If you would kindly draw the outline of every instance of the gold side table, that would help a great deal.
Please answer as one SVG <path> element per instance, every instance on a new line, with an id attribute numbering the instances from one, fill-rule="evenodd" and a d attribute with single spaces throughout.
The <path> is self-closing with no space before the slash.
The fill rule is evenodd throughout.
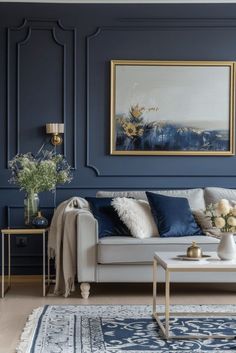
<path id="1" fill-rule="evenodd" d="M 47 265 L 48 269 L 47 280 L 47 287 L 46 284 L 46 233 L 48 233 L 49 229 L 49 228 L 44 229 L 28 228 L 20 228 L 22 229 L 16 228 L 9 228 L 7 229 L 3 229 L 1 230 L 2 242 L 2 286 L 1 297 L 4 298 L 6 292 L 10 289 L 11 283 L 11 235 L 42 235 L 43 239 L 43 296 L 46 296 L 46 294 L 50 284 L 50 267 L 49 258 Z M 7 236 L 8 240 L 8 284 L 6 290 L 5 287 L 5 235 Z"/>

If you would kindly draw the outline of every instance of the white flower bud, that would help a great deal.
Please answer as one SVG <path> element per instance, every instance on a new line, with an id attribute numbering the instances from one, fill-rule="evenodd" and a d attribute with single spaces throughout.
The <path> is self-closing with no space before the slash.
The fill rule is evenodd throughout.
<path id="1" fill-rule="evenodd" d="M 230 211 L 230 205 L 228 200 L 224 199 L 220 200 L 217 206 L 216 211 L 222 215 L 227 215 Z"/>
<path id="2" fill-rule="evenodd" d="M 229 217 L 227 221 L 228 225 L 235 227 L 236 225 L 236 218 L 231 216 L 232 217 Z"/>
<path id="3" fill-rule="evenodd" d="M 216 217 L 218 218 L 215 218 L 214 223 L 215 221 L 215 226 L 220 229 L 224 227 L 225 226 L 225 222 L 224 218 L 220 217 Z"/>

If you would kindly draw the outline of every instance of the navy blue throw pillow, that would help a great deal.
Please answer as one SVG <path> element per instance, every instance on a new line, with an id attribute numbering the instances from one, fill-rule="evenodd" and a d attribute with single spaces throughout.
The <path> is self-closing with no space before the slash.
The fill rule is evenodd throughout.
<path id="1" fill-rule="evenodd" d="M 120 219 L 115 209 L 111 206 L 111 202 L 113 198 L 102 198 L 90 197 L 86 197 L 86 201 L 87 200 L 90 206 L 91 211 L 98 222 L 99 238 L 110 236 L 129 236 L 131 235 L 128 229 L 125 225 Z"/>
<path id="2" fill-rule="evenodd" d="M 178 197 L 170 197 L 157 194 L 149 192 L 146 192 L 147 197 L 156 223 L 161 237 L 179 237 L 184 236 L 199 235 L 203 234 L 201 230 L 195 221 L 190 208 L 188 200 L 186 198 Z"/>

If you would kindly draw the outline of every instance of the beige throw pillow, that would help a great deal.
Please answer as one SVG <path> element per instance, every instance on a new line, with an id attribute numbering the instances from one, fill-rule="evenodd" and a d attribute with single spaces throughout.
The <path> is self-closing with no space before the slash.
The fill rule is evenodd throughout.
<path id="1" fill-rule="evenodd" d="M 142 239 L 157 236 L 159 236 L 158 230 L 155 222 L 153 218 L 149 204 L 147 201 L 123 197 L 117 197 L 112 200 L 111 204 L 114 208 L 118 214 L 120 218 L 130 231 L 132 236 L 138 238 Z"/>
<path id="2" fill-rule="evenodd" d="M 205 216 L 207 215 L 205 213 L 203 210 L 194 210 L 192 212 L 196 222 L 200 227 L 205 235 L 213 236 L 218 238 L 220 235 L 220 230 L 213 226 L 212 222 L 210 218 Z"/>

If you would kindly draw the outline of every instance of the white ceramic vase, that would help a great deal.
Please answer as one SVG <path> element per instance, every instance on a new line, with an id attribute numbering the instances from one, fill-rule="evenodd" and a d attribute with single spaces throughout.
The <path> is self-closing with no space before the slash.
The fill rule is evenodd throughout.
<path id="1" fill-rule="evenodd" d="M 232 233 L 222 233 L 221 235 L 221 239 L 217 249 L 217 253 L 218 257 L 222 260 L 232 260 L 236 259 L 236 247 L 233 235 Z"/>

